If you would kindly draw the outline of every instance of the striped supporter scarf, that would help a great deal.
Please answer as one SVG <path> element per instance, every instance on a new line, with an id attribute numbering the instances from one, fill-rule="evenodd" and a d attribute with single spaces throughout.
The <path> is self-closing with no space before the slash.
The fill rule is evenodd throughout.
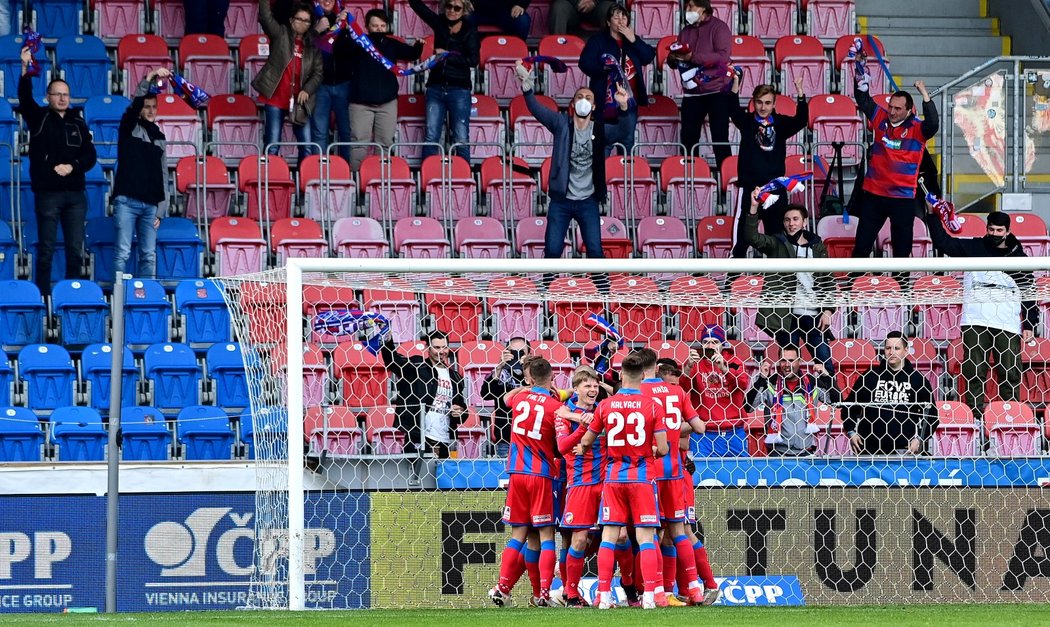
<path id="1" fill-rule="evenodd" d="M 808 375 L 804 375 L 799 378 L 799 387 L 792 393 L 787 390 L 783 376 L 778 376 L 775 388 L 774 404 L 772 408 L 772 419 L 768 422 L 766 439 L 767 443 L 773 444 L 782 442 L 781 434 L 784 410 L 784 399 L 786 394 L 793 396 L 801 393 L 806 403 L 807 424 L 806 433 L 816 433 L 816 428 L 814 423 L 817 389 L 814 379 Z"/>

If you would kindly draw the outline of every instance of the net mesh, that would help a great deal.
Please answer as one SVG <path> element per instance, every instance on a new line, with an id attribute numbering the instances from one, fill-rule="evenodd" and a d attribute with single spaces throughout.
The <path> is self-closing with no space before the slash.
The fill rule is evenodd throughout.
<path id="1" fill-rule="evenodd" d="M 682 383 L 708 432 L 688 436 L 683 446 L 695 463 L 697 533 L 704 543 L 725 604 L 771 601 L 797 581 L 810 604 L 1050 600 L 1050 513 L 1043 490 L 1050 478 L 1043 407 L 1050 398 L 1050 349 L 1038 323 L 1049 296 L 1041 272 L 1002 272 L 976 262 L 966 273 L 849 274 L 827 264 L 825 272 L 771 272 L 748 274 L 687 274 L 696 268 L 673 266 L 654 274 L 602 274 L 307 272 L 303 276 L 303 339 L 302 399 L 287 399 L 286 277 L 283 270 L 222 280 L 250 377 L 257 476 L 257 567 L 251 591 L 254 605 L 288 607 L 288 529 L 303 528 L 307 608 L 475 607 L 487 603 L 509 528 L 502 523 L 510 417 L 498 392 L 522 383 L 518 337 L 553 364 L 555 388 L 570 390 L 573 371 L 582 364 L 609 370 L 612 384 L 620 361 L 631 349 L 649 347 L 684 368 Z M 304 521 L 288 520 L 288 408 L 291 401 L 303 404 L 306 464 Z M 452 395 L 435 405 L 433 372 L 419 366 L 442 358 L 442 339 L 448 339 Z M 593 595 L 595 563 L 589 558 L 581 591 Z M 519 605 L 531 594 L 525 577 L 515 590 Z M 319 325 L 333 311 L 340 324 Z"/>

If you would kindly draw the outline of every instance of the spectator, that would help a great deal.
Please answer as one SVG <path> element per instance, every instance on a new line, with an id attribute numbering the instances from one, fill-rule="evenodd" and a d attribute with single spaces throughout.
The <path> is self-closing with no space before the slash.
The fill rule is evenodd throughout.
<path id="1" fill-rule="evenodd" d="M 552 0 L 549 16 L 549 29 L 551 34 L 567 34 L 578 29 L 581 23 L 585 22 L 597 26 L 603 26 L 601 22 L 607 14 L 609 10 L 618 3 L 614 0 Z"/>
<path id="2" fill-rule="evenodd" d="M 295 9 L 287 26 L 274 19 L 269 0 L 259 0 L 259 21 L 265 33 L 270 39 L 270 53 L 265 64 L 252 82 L 264 107 L 264 143 L 269 154 L 277 154 L 279 147 L 270 145 L 281 141 L 281 132 L 286 117 L 290 117 L 296 140 L 300 145 L 298 151 L 300 160 L 317 150 L 307 144 L 311 141 L 310 114 L 314 104 L 312 97 L 320 86 L 323 75 L 323 63 L 320 52 L 313 44 L 311 35 L 312 11 L 304 5 Z"/>
<path id="3" fill-rule="evenodd" d="M 791 307 L 760 307 L 755 322 L 782 347 L 792 344 L 808 346 L 814 356 L 829 373 L 834 371 L 828 342 L 831 338 L 830 330 L 834 308 L 818 306 L 818 294 L 833 294 L 836 290 L 833 276 L 826 273 L 800 272 L 776 275 L 777 285 L 766 285 L 766 290 L 784 300 L 788 297 L 794 297 Z M 746 242 L 768 257 L 788 259 L 807 258 L 828 258 L 827 249 L 818 235 L 804 228 L 808 219 L 808 211 L 801 205 L 788 205 L 782 219 L 783 231 L 773 236 L 758 233 L 758 187 L 751 193 L 751 204 L 745 224 Z"/>
<path id="4" fill-rule="evenodd" d="M 225 37 L 225 22 L 229 8 L 230 0 L 183 0 L 186 24 L 185 25 L 185 34 L 212 34 L 221 37 Z"/>
<path id="5" fill-rule="evenodd" d="M 70 109 L 70 87 L 64 80 L 54 79 L 47 86 L 47 107 L 40 106 L 34 98 L 31 77 L 26 74 L 33 55 L 27 47 L 21 50 L 22 73 L 18 86 L 19 109 L 30 135 L 29 152 L 31 187 L 34 193 L 38 235 L 34 280 L 44 296 L 51 293 L 52 264 L 59 222 L 63 231 L 66 259 L 65 278 L 70 279 L 82 278 L 84 255 L 84 238 L 87 201 L 85 190 L 85 174 L 95 166 L 97 157 L 89 129 L 78 111 Z"/>
<path id="6" fill-rule="evenodd" d="M 927 378 L 916 370 L 908 360 L 908 341 L 900 331 L 893 331 L 888 334 L 883 346 L 884 358 L 878 365 L 864 373 L 855 383 L 846 398 L 843 425 L 855 454 L 892 455 L 921 454 L 936 425 L 936 411 L 933 404 L 933 393 Z"/>
<path id="7" fill-rule="evenodd" d="M 858 79 L 854 92 L 858 108 L 867 118 L 874 137 L 860 198 L 858 211 L 859 221 L 852 257 L 867 257 L 871 254 L 878 234 L 888 218 L 891 224 L 891 242 L 894 257 L 910 257 L 912 248 L 917 178 L 926 143 L 939 129 L 938 113 L 923 81 L 916 81 L 915 86 L 923 98 L 923 121 L 919 120 L 912 112 L 914 99 L 907 91 L 897 91 L 890 97 L 887 110 L 877 105 L 868 92 L 867 74 Z"/>
<path id="8" fill-rule="evenodd" d="M 502 354 L 501 362 L 497 364 L 493 371 L 483 382 L 481 390 L 481 397 L 494 402 L 495 408 L 493 413 L 495 454 L 500 457 L 506 457 L 509 449 L 510 433 L 510 408 L 502 401 L 509 391 L 525 386 L 525 373 L 522 363 L 523 358 L 531 354 L 531 346 L 525 338 L 516 337 L 509 340 Z"/>
<path id="9" fill-rule="evenodd" d="M 760 187 L 785 174 L 786 146 L 788 139 L 805 129 L 808 122 L 808 106 L 802 88 L 802 76 L 795 78 L 797 108 L 795 116 L 787 116 L 776 112 L 775 107 L 776 92 L 771 85 L 757 85 L 752 94 L 753 113 L 743 110 L 737 98 L 728 98 L 731 119 L 741 133 L 738 164 L 737 187 L 740 191 L 735 238 L 732 254 L 734 258 L 746 258 L 748 243 L 744 227 L 750 200 L 750 191 L 756 187 Z M 788 193 L 779 193 L 776 203 L 760 212 L 765 234 L 771 237 L 783 232 L 784 214 L 787 207 Z M 733 94 L 738 94 L 740 86 L 740 77 L 735 75 L 732 90 Z"/>
<path id="10" fill-rule="evenodd" d="M 627 155 L 631 154 L 634 146 L 638 112 L 638 103 L 648 103 L 648 96 L 642 68 L 652 63 L 656 54 L 655 49 L 638 36 L 630 26 L 630 16 L 626 8 L 614 4 L 607 11 L 604 30 L 593 35 L 586 43 L 579 60 L 579 67 L 590 79 L 590 89 L 596 99 L 594 105 L 598 113 L 597 119 L 608 123 L 620 120 L 617 128 L 606 136 L 607 155 L 615 143 L 623 144 Z M 612 86 L 612 77 L 604 60 L 605 54 L 615 58 L 623 72 L 630 106 L 626 109 L 611 106 L 610 95 L 617 92 Z"/>
<path id="11" fill-rule="evenodd" d="M 530 34 L 532 19 L 527 10 L 532 0 L 484 0 L 475 7 L 474 20 L 478 26 L 493 26 L 510 35 L 526 40 Z"/>
<path id="12" fill-rule="evenodd" d="M 393 144 L 397 123 L 397 106 L 398 84 L 396 76 L 384 67 L 361 47 L 355 45 L 350 50 L 351 58 L 348 64 L 352 69 L 350 81 L 350 122 L 352 143 L 374 142 L 388 149 Z M 419 58 L 422 47 L 421 41 L 414 46 L 410 46 L 388 35 L 389 18 L 383 9 L 372 9 L 366 13 L 365 19 L 368 36 L 377 49 L 390 61 L 413 61 Z M 368 152 L 369 148 L 354 146 L 351 152 L 351 163 L 356 172 Z"/>
<path id="13" fill-rule="evenodd" d="M 466 404 L 463 394 L 463 377 L 450 362 L 450 350 L 446 334 L 437 330 L 426 337 L 426 356 L 405 357 L 396 350 L 393 341 L 389 340 L 380 347 L 380 355 L 388 371 L 396 377 L 395 388 L 397 396 L 396 425 L 407 437 L 406 451 L 433 452 L 440 458 L 447 458 L 457 428 L 465 416 Z"/>
<path id="14" fill-rule="evenodd" d="M 113 192 L 114 198 L 114 215 L 117 227 L 117 237 L 114 267 L 117 273 L 124 272 L 131 250 L 133 236 L 137 234 L 139 255 L 138 276 L 146 278 L 156 278 L 156 240 L 157 228 L 167 209 L 168 176 L 166 162 L 166 136 L 155 122 L 157 114 L 157 96 L 149 91 L 150 86 L 156 79 L 165 80 L 172 74 L 165 68 L 158 68 L 151 71 L 139 84 L 135 98 L 122 117 L 118 134 L 118 159 Z"/>
<path id="15" fill-rule="evenodd" d="M 780 358 L 774 372 L 770 360 L 763 360 L 754 384 L 748 395 L 748 404 L 756 410 L 763 412 L 766 425 L 766 439 L 770 456 L 796 457 L 811 455 L 815 450 L 814 426 L 816 406 L 821 403 L 829 404 L 838 402 L 838 392 L 835 387 L 833 378 L 819 361 L 814 364 L 812 375 L 800 373 L 801 359 L 799 346 L 789 344 L 781 347 Z"/>
<path id="16" fill-rule="evenodd" d="M 12 17 L 12 13 L 11 0 L 0 0 L 0 37 L 9 35 L 11 33 Z"/>
<path id="17" fill-rule="evenodd" d="M 681 141 L 689 155 L 700 140 L 704 119 L 708 119 L 713 147 L 718 168 L 731 153 L 728 131 L 731 98 L 737 97 L 729 92 L 730 86 L 729 66 L 732 37 L 729 27 L 714 15 L 710 0 L 687 0 L 684 4 L 686 25 L 681 31 L 676 42 L 682 48 L 670 53 L 667 64 L 682 73 L 684 92 L 681 108 Z"/>
<path id="18" fill-rule="evenodd" d="M 544 258 L 560 258 L 563 252 L 565 239 L 571 221 L 575 220 L 580 230 L 588 258 L 603 258 L 600 227 L 600 203 L 605 202 L 606 192 L 604 163 L 608 135 L 619 133 L 630 120 L 626 116 L 613 125 L 602 122 L 595 124 L 594 113 L 596 99 L 592 90 L 583 87 L 577 90 L 569 106 L 569 113 L 564 115 L 541 104 L 535 96 L 533 78 L 520 62 L 516 66 L 528 109 L 533 116 L 553 134 L 553 147 L 548 189 L 550 198 L 545 236 Z M 616 101 L 621 112 L 627 111 L 627 91 L 621 86 L 616 95 Z"/>
<path id="19" fill-rule="evenodd" d="M 1026 272 L 972 271 L 964 273 L 963 305 L 961 315 L 962 343 L 966 352 L 961 368 L 966 387 L 963 400 L 977 413 L 982 410 L 990 356 L 994 359 L 998 375 L 998 393 L 1002 400 L 1017 401 L 1021 378 L 1021 343 L 1030 341 L 1039 316 L 1035 301 L 1022 299 L 1021 294 L 1032 290 L 1034 283 L 1032 275 Z M 1011 217 L 1003 212 L 995 212 L 988 215 L 985 237 L 953 238 L 946 233 L 940 217 L 932 208 L 926 216 L 926 221 L 934 247 L 942 253 L 954 257 L 1027 257 L 1017 238 L 1010 233 Z"/>
<path id="20" fill-rule="evenodd" d="M 330 53 L 322 51 L 322 81 L 315 94 L 311 123 L 312 141 L 321 147 L 322 153 L 328 148 L 330 141 L 329 127 L 333 112 L 336 124 L 336 140 L 343 145 L 337 147 L 337 153 L 349 163 L 350 157 L 350 145 L 344 145 L 351 141 L 351 122 L 349 113 L 350 93 L 350 78 L 354 48 L 360 48 L 349 38 L 349 31 L 342 31 L 336 39 Z M 329 28 L 345 18 L 348 9 L 338 10 L 339 6 L 335 0 L 319 0 L 319 5 L 325 13 L 318 20 L 313 28 L 318 37 L 327 32 Z"/>
<path id="21" fill-rule="evenodd" d="M 701 337 L 701 349 L 690 349 L 688 358 L 684 365 L 680 384 L 689 394 L 693 406 L 705 424 L 705 433 L 693 434 L 694 455 L 702 457 L 735 457 L 748 456 L 747 432 L 744 426 L 745 387 L 748 379 L 741 362 L 726 343 L 724 330 L 718 325 L 706 325 Z"/>
<path id="22" fill-rule="evenodd" d="M 471 115 L 472 76 L 470 71 L 478 66 L 480 54 L 480 42 L 476 26 L 470 18 L 473 11 L 473 3 L 469 0 L 442 0 L 443 15 L 439 15 L 424 4 L 423 0 L 409 0 L 410 6 L 434 32 L 435 53 L 450 52 L 447 57 L 430 70 L 426 85 L 425 97 L 426 107 L 426 131 L 422 155 L 424 159 L 438 153 L 437 144 L 442 144 L 447 118 L 452 144 L 456 145 L 455 154 L 470 162 L 469 136 L 469 119 Z"/>

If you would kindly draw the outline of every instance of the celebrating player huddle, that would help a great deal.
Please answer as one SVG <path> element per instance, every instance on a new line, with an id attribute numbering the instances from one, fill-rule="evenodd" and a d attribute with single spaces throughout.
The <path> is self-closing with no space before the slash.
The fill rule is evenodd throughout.
<path id="1" fill-rule="evenodd" d="M 677 382 L 681 372 L 672 360 L 659 360 L 652 349 L 638 349 L 625 356 L 620 367 L 621 388 L 599 402 L 600 374 L 582 365 L 573 376 L 573 393 L 563 405 L 560 392 L 551 388 L 553 373 L 550 363 L 541 357 L 531 359 L 524 368 L 529 387 L 510 392 L 505 400 L 513 413 L 507 470 L 510 477 L 503 521 L 512 527 L 511 537 L 503 551 L 499 580 L 488 596 L 498 606 L 506 605 L 516 581 L 527 571 L 533 584 L 533 605 L 551 606 L 550 592 L 555 570 L 555 525 L 564 534 L 561 567 L 564 603 L 572 608 L 586 605 L 578 590 L 587 555 L 597 554 L 598 586 L 594 601 L 600 610 L 616 606 L 611 583 L 618 566 L 627 603 L 648 609 L 670 605 L 709 605 L 717 600 L 718 592 L 704 548 L 689 526 L 695 522 L 692 475 L 685 471 L 680 447 L 684 424 L 698 433 L 705 429 Z M 683 601 L 670 594 L 676 581 Z"/>

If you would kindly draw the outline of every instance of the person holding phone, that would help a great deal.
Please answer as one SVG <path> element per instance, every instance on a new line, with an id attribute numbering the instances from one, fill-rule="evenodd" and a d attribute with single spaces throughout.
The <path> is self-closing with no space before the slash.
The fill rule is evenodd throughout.
<path id="1" fill-rule="evenodd" d="M 684 365 L 680 384 L 684 390 L 690 394 L 690 399 L 699 416 L 705 422 L 705 433 L 692 435 L 691 446 L 694 457 L 748 457 L 747 433 L 744 424 L 746 417 L 744 409 L 746 387 L 749 379 L 740 360 L 736 357 L 726 339 L 725 330 L 719 325 L 705 325 L 701 338 L 701 346 L 692 348 Z"/>
<path id="2" fill-rule="evenodd" d="M 493 413 L 495 454 L 499 457 L 506 457 L 509 451 L 510 431 L 510 407 L 502 401 L 510 391 L 525 385 L 523 358 L 532 353 L 529 341 L 522 337 L 513 337 L 508 342 L 502 354 L 500 363 L 496 365 L 491 374 L 482 382 L 481 397 L 494 402 L 495 406 Z"/>

